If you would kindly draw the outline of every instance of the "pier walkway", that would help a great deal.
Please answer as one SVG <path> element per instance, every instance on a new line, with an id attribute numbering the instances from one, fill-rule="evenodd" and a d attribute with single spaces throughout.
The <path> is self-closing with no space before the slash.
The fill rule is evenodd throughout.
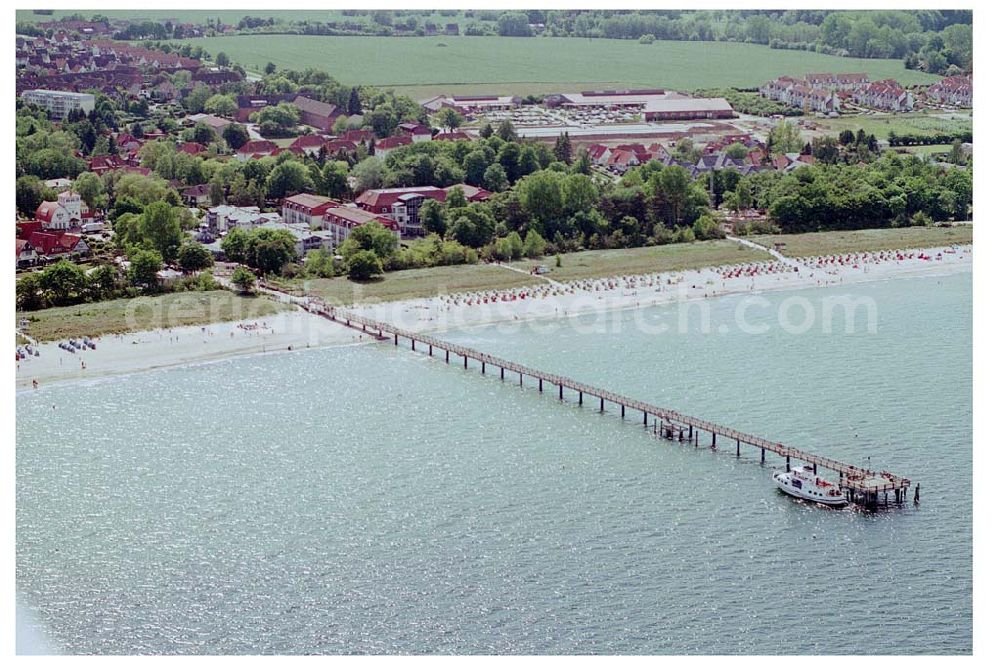
<path id="1" fill-rule="evenodd" d="M 559 400 L 566 400 L 568 390 L 581 406 L 586 395 L 599 401 L 601 412 L 609 405 L 617 406 L 624 420 L 627 409 L 642 416 L 644 426 L 652 426 L 663 436 L 677 435 L 683 441 L 685 428 L 687 441 L 698 445 L 698 432 L 711 436 L 711 449 L 716 448 L 718 436 L 735 441 L 737 458 L 741 456 L 743 445 L 759 448 L 762 465 L 768 452 L 785 458 L 786 472 L 790 469 L 793 460 L 804 462 L 807 466 L 821 467 L 838 473 L 840 486 L 850 501 L 871 507 L 889 504 L 891 493 L 896 504 L 904 501 L 911 483 L 909 479 L 886 471 L 875 471 L 811 453 L 754 435 L 642 401 L 565 377 L 536 369 L 470 348 L 440 340 L 428 335 L 404 330 L 392 325 L 335 308 L 315 299 L 296 299 L 299 305 L 318 315 L 369 334 L 381 340 L 392 340 L 395 345 L 408 342 L 412 351 L 419 351 L 434 356 L 436 351 L 448 363 L 462 361 L 464 368 L 468 370 L 470 361 L 479 365 L 482 375 L 489 368 L 497 368 L 502 381 L 516 378 L 522 387 L 526 380 L 537 383 L 538 391 L 543 392 L 546 384 L 558 392 Z M 919 484 L 913 500 L 919 503 Z"/>

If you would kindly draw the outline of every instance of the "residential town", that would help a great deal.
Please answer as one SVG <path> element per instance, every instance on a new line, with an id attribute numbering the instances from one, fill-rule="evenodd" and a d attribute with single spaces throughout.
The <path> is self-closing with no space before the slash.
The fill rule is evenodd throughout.
<path id="1" fill-rule="evenodd" d="M 335 259 L 336 271 L 347 271 L 343 248 L 354 231 L 374 224 L 395 238 L 400 248 L 434 235 L 473 249 L 482 260 L 502 255 L 503 236 L 535 230 L 553 251 L 682 239 L 684 228 L 700 219 L 699 234 L 711 236 L 735 219 L 775 219 L 737 181 L 838 161 L 865 162 L 906 137 L 842 133 L 832 144 L 814 119 L 915 112 L 919 108 L 964 108 L 971 105 L 972 76 L 949 76 L 922 90 L 905 89 L 892 79 L 872 81 L 867 73 L 832 73 L 783 76 L 762 83 L 758 94 L 788 110 L 789 118 L 738 113 L 725 97 L 706 97 L 659 88 L 565 91 L 536 96 L 440 94 L 417 101 L 369 88 L 343 86 L 327 75 L 276 70 L 253 78 L 223 53 L 209 54 L 188 46 L 126 43 L 108 38 L 126 24 L 71 20 L 45 23 L 38 35 L 17 35 L 17 92 L 25 124 L 69 142 L 73 152 L 65 159 L 31 165 L 27 139 L 20 150 L 16 265 L 26 270 L 65 259 L 91 264 L 97 255 L 129 270 L 129 250 L 120 231 L 122 217 L 145 216 L 143 196 L 123 197 L 124 191 L 154 190 L 167 197 L 182 233 L 160 251 L 161 271 L 175 269 L 176 246 L 197 243 L 200 256 L 227 261 L 226 238 L 233 230 L 281 232 L 294 262 L 317 250 Z M 612 190 L 655 189 L 651 176 L 674 167 L 686 174 L 695 203 L 679 217 L 638 216 L 645 231 L 631 237 L 617 232 Z M 531 186 L 554 179 L 561 188 L 581 188 L 586 205 L 562 208 L 563 227 L 513 222 L 511 200 L 527 205 Z M 941 139 L 962 144 L 961 161 L 968 161 L 972 142 L 960 135 Z M 195 34 L 198 27 L 176 23 L 175 32 Z"/>

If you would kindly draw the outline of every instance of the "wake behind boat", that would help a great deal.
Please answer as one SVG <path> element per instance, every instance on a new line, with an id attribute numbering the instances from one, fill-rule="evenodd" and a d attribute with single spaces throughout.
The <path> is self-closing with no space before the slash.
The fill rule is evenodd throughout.
<path id="1" fill-rule="evenodd" d="M 839 507 L 846 506 L 848 502 L 838 485 L 827 481 L 818 476 L 813 467 L 801 466 L 792 468 L 789 472 L 774 472 L 772 479 L 780 490 L 791 496 L 829 506 Z"/>

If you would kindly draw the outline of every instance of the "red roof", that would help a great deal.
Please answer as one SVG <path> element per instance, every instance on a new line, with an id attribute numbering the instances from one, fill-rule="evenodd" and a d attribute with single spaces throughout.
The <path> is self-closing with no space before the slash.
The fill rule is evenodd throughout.
<path id="1" fill-rule="evenodd" d="M 37 207 L 35 214 L 35 219 L 40 222 L 45 223 L 51 223 L 53 215 L 58 211 L 61 206 L 58 202 L 50 201 L 44 201 Z"/>
<path id="2" fill-rule="evenodd" d="M 432 133 L 430 129 L 418 123 L 407 122 L 399 124 L 399 129 L 411 135 L 429 135 Z"/>
<path id="3" fill-rule="evenodd" d="M 326 143 L 326 139 L 320 135 L 314 134 L 307 134 L 296 138 L 290 146 L 292 149 L 297 148 L 301 149 L 310 148 L 318 148 Z"/>
<path id="4" fill-rule="evenodd" d="M 31 234 L 42 230 L 42 222 L 35 220 L 16 220 L 16 228 L 19 230 L 18 237 L 23 238 L 28 238 Z"/>
<path id="5" fill-rule="evenodd" d="M 374 220 L 378 222 L 384 226 L 393 230 L 398 230 L 398 225 L 394 220 L 368 211 L 361 208 L 350 206 L 334 206 L 325 211 L 323 219 L 326 222 L 349 228 L 360 226 Z"/>
<path id="6" fill-rule="evenodd" d="M 409 187 L 366 190 L 354 200 L 357 204 L 371 210 L 384 207 L 388 208 L 405 195 L 412 194 L 418 194 L 444 202 L 447 195 L 446 190 L 433 186 L 423 186 L 421 187 Z"/>
<path id="7" fill-rule="evenodd" d="M 356 143 L 345 139 L 334 139 L 325 144 L 328 155 L 336 155 L 341 149 L 349 153 L 354 151 L 358 148 Z"/>
<path id="8" fill-rule="evenodd" d="M 73 234 L 63 233 L 41 232 L 34 232 L 29 236 L 28 241 L 40 254 L 45 255 L 59 254 L 71 251 L 81 241 L 81 236 Z"/>
<path id="9" fill-rule="evenodd" d="M 375 147 L 379 149 L 386 150 L 397 148 L 403 146 L 412 144 L 413 142 L 411 136 L 391 136 L 376 142 Z"/>
<path id="10" fill-rule="evenodd" d="M 249 141 L 239 148 L 237 152 L 243 154 L 269 154 L 278 149 L 278 146 L 274 143 L 268 140 L 252 140 Z"/>
<path id="11" fill-rule="evenodd" d="M 353 129 L 345 132 L 338 138 L 345 140 L 352 141 L 356 143 L 362 141 L 368 141 L 374 137 L 372 130 L 362 129 Z"/>
<path id="12" fill-rule="evenodd" d="M 283 202 L 283 207 L 288 207 L 306 211 L 312 216 L 319 215 L 331 207 L 336 205 L 337 202 L 327 197 L 305 193 L 301 193 L 290 197 L 286 197 Z"/>
<path id="13" fill-rule="evenodd" d="M 178 151 L 193 155 L 199 154 L 205 151 L 204 145 L 194 142 L 184 142 L 178 146 Z"/>
<path id="14" fill-rule="evenodd" d="M 598 159 L 610 150 L 607 146 L 600 144 L 591 144 L 586 150 L 588 155 L 593 159 Z"/>
<path id="15" fill-rule="evenodd" d="M 472 140 L 471 136 L 465 132 L 461 131 L 455 132 L 442 132 L 434 136 L 432 140 L 443 141 L 453 141 Z"/>

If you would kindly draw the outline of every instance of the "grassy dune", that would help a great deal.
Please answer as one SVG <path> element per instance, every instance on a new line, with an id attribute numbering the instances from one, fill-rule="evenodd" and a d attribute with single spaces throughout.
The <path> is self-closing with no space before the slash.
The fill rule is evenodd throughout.
<path id="1" fill-rule="evenodd" d="M 730 241 L 719 240 L 682 244 L 615 250 L 602 250 L 586 251 L 561 255 L 561 266 L 556 267 L 555 257 L 547 257 L 541 260 L 525 260 L 514 264 L 525 269 L 538 264 L 545 264 L 552 270 L 546 276 L 559 281 L 620 275 L 653 273 L 694 269 L 710 266 L 767 260 L 767 254 Z"/>
<path id="2" fill-rule="evenodd" d="M 345 277 L 329 279 L 296 280 L 279 284 L 309 293 L 336 304 L 346 304 L 400 300 L 429 297 L 445 293 L 513 288 L 530 284 L 541 284 L 540 279 L 491 265 L 471 265 L 443 266 L 433 268 L 388 272 L 380 279 L 362 283 L 351 281 Z"/>
<path id="3" fill-rule="evenodd" d="M 961 225 L 953 227 L 913 227 L 893 229 L 876 229 L 840 232 L 823 232 L 787 235 L 775 235 L 755 236 L 750 239 L 768 247 L 773 247 L 775 242 L 782 242 L 786 244 L 783 253 L 789 256 L 813 256 L 837 253 L 945 246 L 955 244 L 965 244 L 972 243 L 973 236 L 972 225 Z"/>

